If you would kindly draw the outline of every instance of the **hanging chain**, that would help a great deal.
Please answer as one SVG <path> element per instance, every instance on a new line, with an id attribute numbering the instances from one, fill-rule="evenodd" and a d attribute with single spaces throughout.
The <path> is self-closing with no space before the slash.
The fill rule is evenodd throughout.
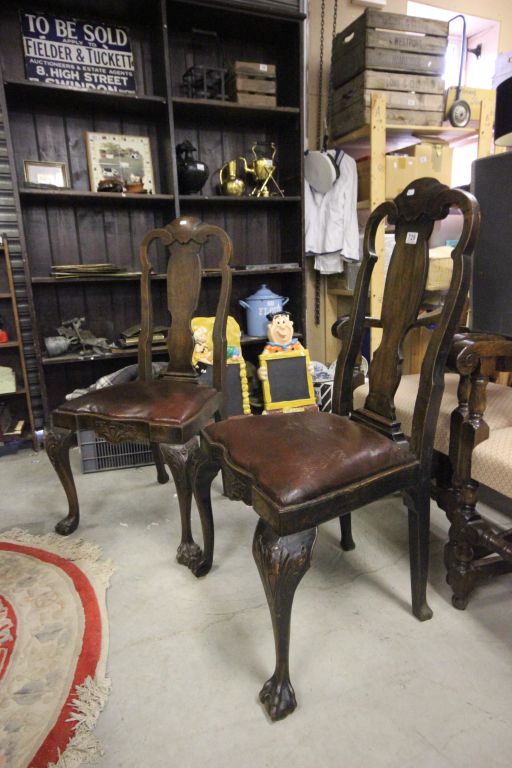
<path id="1" fill-rule="evenodd" d="M 322 142 L 322 101 L 323 79 L 324 38 L 325 22 L 325 0 L 321 0 L 321 11 L 320 34 L 319 65 L 318 90 L 317 130 L 317 148 L 321 150 Z"/>
<path id="2" fill-rule="evenodd" d="M 328 126 L 330 123 L 332 112 L 333 93 L 332 62 L 332 49 L 334 45 L 334 41 L 336 36 L 338 5 L 338 0 L 334 0 L 333 15 L 332 37 L 331 60 L 331 65 L 329 75 L 328 97 L 327 110 L 325 122 L 324 140 L 323 149 L 327 150 L 327 142 L 329 134 Z"/>
<path id="3" fill-rule="evenodd" d="M 327 121 L 330 117 L 332 104 L 332 65 L 331 67 L 328 97 L 327 114 L 324 128 L 322 122 L 322 100 L 323 78 L 324 41 L 325 21 L 325 0 L 321 1 L 321 9 L 320 38 L 319 63 L 318 96 L 317 127 L 317 145 L 318 149 L 326 149 L 328 131 L 327 128 Z M 315 269 L 314 304 L 314 321 L 316 326 L 320 325 L 321 313 L 321 284 L 319 271 Z M 338 6 L 338 0 L 334 0 L 332 41 L 334 42 L 334 38 L 336 34 Z"/>

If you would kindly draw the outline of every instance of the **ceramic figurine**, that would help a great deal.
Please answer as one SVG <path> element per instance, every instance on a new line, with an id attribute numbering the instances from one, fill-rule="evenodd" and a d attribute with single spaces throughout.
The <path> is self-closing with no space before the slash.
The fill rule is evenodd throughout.
<path id="1" fill-rule="evenodd" d="M 192 361 L 193 365 L 200 368 L 205 365 L 213 365 L 213 350 L 209 344 L 209 335 L 206 327 L 200 326 L 193 331 L 194 347 Z"/>
<path id="2" fill-rule="evenodd" d="M 263 355 L 271 355 L 275 353 L 297 352 L 304 351 L 304 348 L 300 341 L 293 335 L 294 329 L 294 325 L 289 312 L 285 311 L 279 311 L 267 315 L 268 324 L 267 327 L 267 333 L 268 341 L 263 350 Z M 258 369 L 258 376 L 261 380 L 265 380 L 268 376 L 266 368 L 262 366 Z M 311 363 L 308 368 L 310 373 L 313 374 L 313 364 Z"/>

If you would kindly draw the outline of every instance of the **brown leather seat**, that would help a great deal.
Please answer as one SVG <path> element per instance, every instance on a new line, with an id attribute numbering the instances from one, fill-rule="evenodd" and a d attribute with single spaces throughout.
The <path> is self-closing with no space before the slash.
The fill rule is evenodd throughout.
<path id="1" fill-rule="evenodd" d="M 190 521 L 192 491 L 189 476 L 191 457 L 197 446 L 197 435 L 202 427 L 225 414 L 224 386 L 227 348 L 226 329 L 231 287 L 231 274 L 229 263 L 232 251 L 231 240 L 220 227 L 204 224 L 194 218 L 183 217 L 164 227 L 148 232 L 141 245 L 141 329 L 138 352 L 138 380 L 95 390 L 59 405 L 52 413 L 52 423 L 45 435 L 45 447 L 66 492 L 70 512 L 56 526 L 57 532 L 66 535 L 72 533 L 79 525 L 79 505 L 69 460 L 69 449 L 76 441 L 76 433 L 80 430 L 91 430 L 111 443 L 127 441 L 149 441 L 157 467 L 159 482 L 165 483 L 168 479 L 164 464 L 164 458 L 174 478 L 179 503 L 182 527 L 182 540 L 178 550 L 178 561 L 191 566 L 201 553 L 192 537 Z M 203 385 L 192 362 L 194 343 L 192 329 L 192 315 L 205 308 L 201 303 L 202 273 L 201 248 L 212 235 L 220 242 L 217 285 L 218 291 L 213 333 L 213 354 L 212 379 Z M 167 249 L 167 283 L 166 301 L 170 324 L 166 343 L 169 359 L 161 378 L 154 380 L 152 362 L 153 314 L 151 280 L 152 271 L 148 250 L 155 241 Z M 214 296 L 209 291 L 208 310 Z"/>
<path id="2" fill-rule="evenodd" d="M 83 395 L 58 406 L 53 413 L 54 420 L 58 419 L 63 426 L 67 415 L 72 427 L 75 417 L 88 414 L 102 416 L 128 422 L 141 422 L 153 425 L 183 426 L 202 413 L 205 425 L 221 406 L 222 396 L 215 388 L 204 386 L 191 387 L 190 383 L 178 382 L 170 380 L 159 380 L 151 383 L 149 387 L 146 382 L 135 381 L 108 387 Z"/>
<path id="3" fill-rule="evenodd" d="M 276 504 L 274 527 L 279 530 L 279 516 L 285 514 L 288 507 L 301 504 L 329 494 L 344 492 L 349 485 L 392 468 L 417 465 L 417 457 L 376 431 L 336 414 L 308 410 L 303 412 L 274 415 L 268 418 L 246 417 L 213 424 L 204 430 L 204 438 L 209 444 L 223 449 L 225 459 L 233 468 L 250 473 L 254 484 Z M 255 447 L 265 445 L 264 452 Z"/>
<path id="4" fill-rule="evenodd" d="M 433 441 L 442 393 L 445 362 L 469 287 L 471 256 L 478 226 L 478 209 L 475 199 L 460 190 L 451 190 L 433 179 L 422 179 L 411 183 L 397 199 L 382 204 L 370 215 L 365 233 L 363 262 L 358 272 L 352 314 L 337 325 L 341 348 L 337 363 L 333 396 L 333 415 L 314 411 L 243 418 L 206 427 L 201 434 L 201 453 L 195 461 L 194 490 L 202 521 L 205 541 L 203 558 L 192 565 L 197 576 L 207 573 L 212 564 L 214 535 L 210 491 L 213 478 L 221 468 L 226 496 L 250 504 L 259 517 L 253 541 L 253 554 L 263 582 L 271 614 L 276 648 L 276 669 L 259 694 L 272 720 L 282 719 L 297 706 L 288 671 L 291 608 L 295 589 L 309 566 L 318 524 L 340 516 L 342 546 L 346 551 L 354 548 L 349 519 L 352 511 L 393 492 L 401 491 L 409 513 L 409 546 L 413 614 L 422 621 L 433 616 L 426 599 L 429 544 L 430 476 Z M 463 212 L 463 229 L 458 243 L 452 252 L 453 266 L 451 281 L 442 309 L 423 317 L 420 313 L 428 271 L 428 242 L 435 222 L 445 217 L 452 206 Z M 394 397 L 401 375 L 401 347 L 406 334 L 415 324 L 435 325 L 423 364 L 409 442 L 404 436 L 395 414 Z M 394 225 L 396 245 L 389 263 L 380 319 L 365 318 L 372 272 L 376 259 L 376 231 L 386 217 L 390 226 Z M 369 373 L 369 392 L 362 409 L 352 410 L 352 384 L 366 326 L 382 327 L 382 340 L 375 351 Z"/>

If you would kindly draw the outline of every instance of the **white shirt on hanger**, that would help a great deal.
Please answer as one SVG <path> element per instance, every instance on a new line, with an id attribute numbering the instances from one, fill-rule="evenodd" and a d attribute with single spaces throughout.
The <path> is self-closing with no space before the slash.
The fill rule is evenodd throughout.
<path id="1" fill-rule="evenodd" d="M 338 159 L 340 174 L 330 190 L 324 194 L 317 192 L 306 181 L 305 186 L 305 253 L 315 256 L 315 267 L 323 274 L 330 274 L 343 271 L 342 259 L 359 261 L 359 235 L 357 215 L 357 176 L 356 161 L 344 153 Z M 336 154 L 335 150 L 327 150 L 334 159 Z"/>

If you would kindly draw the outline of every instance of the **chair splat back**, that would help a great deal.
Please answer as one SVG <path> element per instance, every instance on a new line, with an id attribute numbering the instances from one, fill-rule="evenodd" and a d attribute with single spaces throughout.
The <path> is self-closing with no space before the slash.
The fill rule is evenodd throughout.
<path id="1" fill-rule="evenodd" d="M 167 249 L 167 302 L 170 318 L 170 326 L 167 339 L 169 361 L 164 377 L 178 380 L 197 380 L 197 373 L 192 364 L 194 344 L 191 323 L 199 304 L 202 281 L 201 249 L 211 235 L 220 241 L 222 252 L 218 268 L 220 275 L 220 287 L 216 309 L 213 333 L 214 360 L 213 371 L 213 384 L 218 390 L 222 389 L 227 344 L 224 330 L 226 323 L 232 275 L 228 264 L 232 254 L 232 244 L 224 231 L 217 226 L 204 224 L 194 217 L 181 217 L 165 227 L 152 230 L 145 237 L 139 250 L 142 269 L 141 284 L 141 302 L 142 316 L 139 346 L 139 377 L 144 380 L 151 379 L 151 346 L 154 322 L 151 295 L 151 264 L 148 253 L 150 245 L 156 240 L 160 240 Z"/>
<path id="2" fill-rule="evenodd" d="M 462 311 L 470 280 L 470 257 L 479 220 L 478 205 L 472 196 L 460 190 L 450 189 L 429 177 L 412 182 L 395 200 L 383 203 L 370 215 L 365 232 L 363 259 L 356 286 L 354 310 L 349 321 L 340 325 L 339 334 L 342 341 L 335 382 L 334 402 L 340 414 L 351 409 L 352 370 L 357 356 L 360 352 L 364 329 L 369 326 L 383 328 L 381 341 L 373 356 L 369 376 L 369 392 L 364 407 L 352 413 L 350 417 L 377 429 L 397 442 L 406 442 L 396 417 L 394 397 L 400 381 L 403 358 L 402 347 L 406 334 L 417 323 L 428 275 L 429 261 L 429 241 L 435 222 L 445 218 L 452 206 L 459 208 L 464 217 L 463 229 L 458 243 L 452 252 L 453 266 L 451 283 L 424 358 L 411 439 L 411 449 L 419 456 L 433 444 L 433 433 L 442 394 L 444 368 L 451 341 Z M 387 272 L 380 320 L 365 317 L 370 278 L 377 257 L 375 243 L 377 230 L 387 216 L 388 224 L 395 225 L 395 244 Z"/>

